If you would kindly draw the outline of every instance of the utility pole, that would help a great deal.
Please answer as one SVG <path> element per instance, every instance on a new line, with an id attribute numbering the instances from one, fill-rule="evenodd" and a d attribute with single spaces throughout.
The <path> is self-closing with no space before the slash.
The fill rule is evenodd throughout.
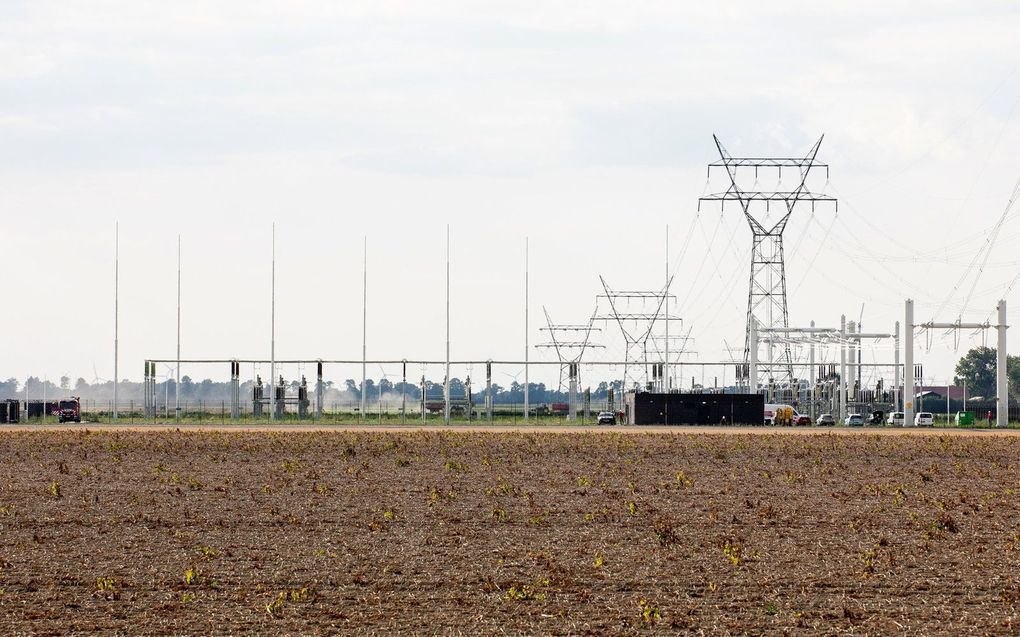
<path id="1" fill-rule="evenodd" d="M 175 400 L 175 420 L 179 422 L 181 417 L 180 398 L 180 367 L 181 351 L 180 344 L 181 322 L 181 234 L 178 235 L 177 266 L 177 338 L 176 357 Z"/>
<path id="2" fill-rule="evenodd" d="M 523 419 L 527 423 L 529 412 L 529 333 L 530 328 L 529 317 L 529 304 L 530 300 L 529 287 L 530 266 L 529 261 L 529 237 L 526 236 L 525 241 L 525 334 L 525 355 L 524 378 L 524 408 Z"/>
<path id="3" fill-rule="evenodd" d="M 276 419 L 276 384 L 277 386 L 275 371 L 275 221 L 272 225 L 271 275 L 271 364 L 269 388 L 270 392 L 270 419 Z"/>
<path id="4" fill-rule="evenodd" d="M 665 240 L 665 283 L 664 306 L 664 315 L 669 316 L 669 290 L 670 286 L 669 253 L 669 225 L 666 223 Z M 670 367 L 669 346 L 670 344 L 669 331 L 670 320 L 665 320 L 665 340 L 664 347 L 665 351 L 664 360 L 664 377 L 663 381 L 664 385 L 664 393 L 669 393 L 670 389 Z"/>
<path id="5" fill-rule="evenodd" d="M 450 425 L 450 227 L 447 223 L 446 232 L 446 354 L 444 388 L 444 424 Z"/>
<path id="6" fill-rule="evenodd" d="M 117 420 L 119 416 L 118 401 L 119 375 L 119 265 L 119 220 L 115 227 L 115 327 L 114 350 L 114 388 L 113 411 L 113 419 Z"/>
<path id="7" fill-rule="evenodd" d="M 363 346 L 362 369 L 361 399 L 360 410 L 360 420 L 364 421 L 367 407 L 367 300 L 367 234 L 364 238 L 363 255 Z"/>

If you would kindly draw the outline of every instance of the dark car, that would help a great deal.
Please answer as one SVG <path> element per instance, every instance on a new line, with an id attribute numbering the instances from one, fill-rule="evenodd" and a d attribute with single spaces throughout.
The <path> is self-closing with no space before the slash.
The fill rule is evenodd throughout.
<path id="1" fill-rule="evenodd" d="M 597 423 L 600 425 L 604 424 L 609 425 L 616 425 L 616 417 L 614 413 L 609 411 L 605 411 L 603 412 L 599 412 L 597 418 Z"/>
<path id="2" fill-rule="evenodd" d="M 834 417 L 830 414 L 823 414 L 819 416 L 817 421 L 817 425 L 822 426 L 835 426 L 835 421 Z"/>
<path id="3" fill-rule="evenodd" d="M 810 416 L 806 415 L 800 415 L 796 418 L 795 425 L 802 426 L 809 426 L 812 424 Z"/>

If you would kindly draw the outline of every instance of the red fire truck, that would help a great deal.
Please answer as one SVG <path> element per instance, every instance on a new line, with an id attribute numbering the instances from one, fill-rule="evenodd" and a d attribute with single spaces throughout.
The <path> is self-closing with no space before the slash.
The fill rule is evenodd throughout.
<path id="1" fill-rule="evenodd" d="M 58 404 L 59 408 L 57 415 L 59 423 L 70 422 L 81 423 L 81 417 L 80 399 L 77 397 L 71 397 L 67 399 L 60 400 Z"/>

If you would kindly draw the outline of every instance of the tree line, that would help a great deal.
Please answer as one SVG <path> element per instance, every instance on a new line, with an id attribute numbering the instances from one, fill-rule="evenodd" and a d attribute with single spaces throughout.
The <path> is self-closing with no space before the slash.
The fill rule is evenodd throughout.
<path id="1" fill-rule="evenodd" d="M 9 398 L 25 399 L 26 391 L 30 400 L 55 399 L 71 396 L 89 400 L 112 400 L 114 393 L 113 381 L 88 382 L 81 377 L 72 385 L 69 377 L 63 376 L 57 383 L 31 376 L 23 383 L 12 377 L 0 382 L 0 399 Z M 417 383 L 394 382 L 386 378 L 365 380 L 364 389 L 355 379 L 348 379 L 339 384 L 324 380 L 324 395 L 326 401 L 360 402 L 363 390 L 367 401 L 400 399 L 403 394 L 410 401 L 421 401 L 422 387 Z M 208 379 L 196 381 L 186 375 L 181 377 L 180 396 L 181 401 L 230 402 L 232 384 Z M 508 386 L 492 383 L 493 404 L 524 403 L 524 384 L 514 380 Z M 540 382 L 528 384 L 529 401 L 535 403 L 555 403 L 568 401 L 568 392 L 552 389 Z M 118 389 L 118 401 L 144 401 L 144 383 L 121 380 Z M 174 378 L 156 383 L 156 403 L 175 399 L 177 388 Z M 592 400 L 605 400 L 611 387 L 619 396 L 621 381 L 603 382 L 590 389 Z M 425 380 L 424 391 L 426 401 L 443 400 L 443 381 Z M 453 377 L 450 381 L 450 400 L 466 400 L 468 391 L 467 382 Z M 479 403 L 485 400 L 485 384 L 473 382 L 470 387 L 472 402 Z M 256 383 L 252 379 L 240 383 L 242 401 L 250 400 Z M 288 382 L 288 393 L 296 393 L 300 384 L 296 379 Z M 309 400 L 314 396 L 314 380 L 308 383 Z M 264 395 L 269 396 L 269 388 L 263 378 Z"/>

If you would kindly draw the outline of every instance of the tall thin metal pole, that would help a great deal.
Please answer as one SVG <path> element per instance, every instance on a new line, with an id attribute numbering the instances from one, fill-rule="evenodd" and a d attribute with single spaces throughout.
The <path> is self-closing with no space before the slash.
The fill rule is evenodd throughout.
<path id="1" fill-rule="evenodd" d="M 364 421 L 367 404 L 367 393 L 366 389 L 367 381 L 367 278 L 367 234 L 364 238 L 363 255 L 363 347 L 362 370 L 360 420 Z"/>
<path id="2" fill-rule="evenodd" d="M 118 419 L 119 413 L 118 407 L 119 367 L 119 220 L 115 227 L 115 328 L 114 351 L 114 391 L 113 418 L 114 420 Z"/>
<path id="3" fill-rule="evenodd" d="M 275 222 L 272 223 L 271 274 L 271 363 L 269 389 L 270 389 L 270 419 L 276 419 L 276 387 L 275 362 Z"/>
<path id="4" fill-rule="evenodd" d="M 669 334 L 669 326 L 670 322 L 669 309 L 669 285 L 670 281 L 669 258 L 669 225 L 666 223 L 665 242 L 665 274 L 666 278 L 665 285 L 665 296 L 664 300 L 665 312 L 665 337 L 664 388 L 667 394 L 670 390 L 670 368 L 669 347 L 670 343 Z"/>
<path id="5" fill-rule="evenodd" d="M 181 322 L 181 237 L 179 233 L 178 237 L 177 266 L 177 333 L 176 356 L 175 379 L 175 420 L 179 421 L 181 416 L 180 401 L 180 365 L 181 351 L 180 344 Z"/>
<path id="6" fill-rule="evenodd" d="M 893 397 L 894 411 L 901 411 L 902 401 L 900 393 L 900 353 L 901 349 L 900 344 L 900 322 L 896 321 L 895 325 L 894 340 L 894 374 Z"/>
<path id="7" fill-rule="evenodd" d="M 450 425 L 450 227 L 447 223 L 446 232 L 446 353 L 445 368 L 444 391 L 444 423 Z"/>
<path id="8" fill-rule="evenodd" d="M 524 421 L 528 421 L 529 409 L 529 302 L 530 300 L 529 287 L 530 266 L 529 261 L 529 237 L 526 236 L 525 243 L 525 328 L 524 333 L 525 339 L 524 394 L 524 410 L 523 417 Z"/>

